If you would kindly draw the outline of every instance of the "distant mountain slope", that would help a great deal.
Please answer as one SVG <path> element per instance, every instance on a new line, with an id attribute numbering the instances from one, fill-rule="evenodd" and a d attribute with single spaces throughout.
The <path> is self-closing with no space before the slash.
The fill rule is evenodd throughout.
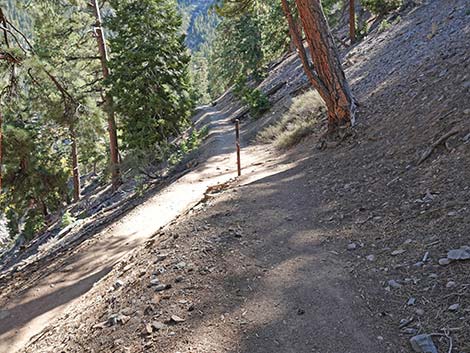
<path id="1" fill-rule="evenodd" d="M 31 31 L 31 19 L 24 10 L 21 9 L 21 1 L 17 0 L 0 0 L 0 7 L 3 9 L 5 16 L 21 29 L 25 34 L 29 35 Z"/>
<path id="2" fill-rule="evenodd" d="M 199 50 L 202 44 L 209 42 L 213 39 L 215 29 L 219 22 L 218 16 L 210 10 L 210 8 L 214 1 L 212 0 L 199 0 L 195 1 L 187 0 L 177 0 L 183 17 L 183 27 L 187 35 L 186 43 L 193 52 Z"/>

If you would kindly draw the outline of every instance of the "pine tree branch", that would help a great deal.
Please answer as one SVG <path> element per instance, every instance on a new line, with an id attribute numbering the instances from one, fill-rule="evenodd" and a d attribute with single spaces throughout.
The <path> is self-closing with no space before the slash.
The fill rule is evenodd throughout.
<path id="1" fill-rule="evenodd" d="M 14 32 L 7 28 L 2 25 L 0 25 L 0 29 L 4 31 L 4 32 L 8 32 L 14 39 L 20 49 L 26 54 L 29 52 L 22 46 L 22 45 L 18 38 Z"/>
<path id="2" fill-rule="evenodd" d="M 98 56 L 67 56 L 64 58 L 68 61 L 88 60 L 98 60 L 101 58 Z"/>
<path id="3" fill-rule="evenodd" d="M 17 28 L 6 18 L 4 16 L 4 18 L 8 25 L 12 27 L 25 41 L 28 45 L 29 47 L 31 52 L 34 53 L 34 51 L 33 47 L 31 43 L 25 34 Z"/>

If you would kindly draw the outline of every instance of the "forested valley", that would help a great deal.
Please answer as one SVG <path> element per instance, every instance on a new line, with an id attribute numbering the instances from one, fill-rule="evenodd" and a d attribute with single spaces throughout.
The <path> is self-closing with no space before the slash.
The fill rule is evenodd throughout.
<path id="1" fill-rule="evenodd" d="M 468 283 L 470 214 L 470 4 L 465 0 L 75 0 L 0 0 L 0 353 L 31 352 L 293 352 L 383 352 L 470 353 L 470 287 Z"/>
<path id="2" fill-rule="evenodd" d="M 10 237 L 22 236 L 27 241 L 56 221 L 58 215 L 65 223 L 70 215 L 61 212 L 66 205 L 79 200 L 86 187 L 95 182 L 102 184 L 111 183 L 115 191 L 125 179 L 138 177 L 139 173 L 125 174 L 130 171 L 168 160 L 179 149 L 170 141 L 190 125 L 188 120 L 194 106 L 189 70 L 190 55 L 185 45 L 181 25 L 181 16 L 174 2 L 122 2 L 106 3 L 97 13 L 88 2 L 64 2 L 44 1 L 24 4 L 10 1 L 3 7 L 4 35 L 2 63 L 4 87 L 2 91 L 2 185 L 4 190 L 1 201 Z M 101 33 L 110 32 L 108 43 L 101 44 Z M 148 30 L 160 37 L 151 41 L 147 36 Z M 147 14 L 143 21 L 140 15 L 143 11 Z M 146 84 L 152 79 L 151 88 Z"/>
<path id="3" fill-rule="evenodd" d="M 37 3 L 8 1 L 2 8 L 5 24 L 3 51 L 4 88 L 2 92 L 2 167 L 1 178 L 3 191 L 1 202 L 5 223 L 3 243 L 20 236 L 21 242 L 27 242 L 56 222 L 66 226 L 78 216 L 63 210 L 65 206 L 80 200 L 83 193 L 111 182 L 111 191 L 117 190 L 122 183 L 131 179 L 142 185 L 142 178 L 157 177 L 163 168 L 177 164 L 184 154 L 195 148 L 205 131 L 192 130 L 183 140 L 176 138 L 190 127 L 190 117 L 196 105 L 208 104 L 233 85 L 240 98 L 248 104 L 254 117 L 268 110 L 269 103 L 265 94 L 247 84 L 249 80 L 259 81 L 267 75 L 269 64 L 294 49 L 285 16 L 279 1 L 225 5 L 208 1 L 192 2 L 123 2 L 95 4 L 100 7 L 98 14 L 88 2 L 41 1 Z M 341 1 L 329 1 L 324 4 L 326 12 L 333 23 L 345 13 Z M 86 217 L 86 206 L 82 206 L 78 218 Z M 149 31 L 155 34 L 155 38 L 148 38 Z M 100 44 L 102 32 L 105 43 Z"/>

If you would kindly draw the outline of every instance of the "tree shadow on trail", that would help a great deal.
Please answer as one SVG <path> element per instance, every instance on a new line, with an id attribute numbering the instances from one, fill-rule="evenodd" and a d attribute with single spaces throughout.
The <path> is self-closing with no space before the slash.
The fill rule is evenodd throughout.
<path id="1" fill-rule="evenodd" d="M 3 302 L 5 312 L 9 315 L 4 319 L 0 321 L 0 333 L 2 344 L 17 344 L 22 336 L 27 338 L 32 333 L 27 331 L 30 325 L 43 314 L 48 314 L 88 292 L 94 285 L 111 271 L 114 265 L 128 250 L 128 246 L 133 247 L 139 246 L 136 241 L 130 242 L 124 237 L 118 237 L 104 244 L 97 244 L 93 247 L 93 251 L 84 253 L 78 252 L 42 270 L 37 278 L 28 279 L 28 274 L 24 274 L 25 280 L 21 287 L 16 288 L 17 292 L 13 295 L 9 295 Z M 38 327 L 42 329 L 51 317 L 47 316 Z M 99 256 L 106 253 L 106 257 Z"/>
<path id="2" fill-rule="evenodd" d="M 80 279 L 72 284 L 60 288 L 48 294 L 14 306 L 8 309 L 8 317 L 0 321 L 0 336 L 2 336 L 2 345 L 9 346 L 15 340 L 17 335 L 22 333 L 16 330 L 22 327 L 34 319 L 59 307 L 69 303 L 91 289 L 96 282 L 108 274 L 112 270 L 112 266 L 108 266 L 95 273 L 89 275 Z"/>
<path id="3" fill-rule="evenodd" d="M 198 214 L 195 228 L 200 229 L 203 224 L 209 225 L 208 238 L 205 242 L 217 242 L 220 253 L 213 254 L 213 266 L 215 271 L 205 277 L 204 282 L 211 283 L 210 292 L 203 295 L 195 305 L 204 315 L 190 318 L 192 333 L 179 338 L 177 348 L 183 351 L 188 348 L 197 346 L 199 340 L 212 342 L 227 339 L 229 348 L 222 343 L 207 347 L 206 353 L 219 351 L 253 353 L 283 352 L 294 353 L 312 352 L 333 353 L 341 352 L 360 353 L 382 351 L 369 313 L 359 302 L 349 272 L 344 263 L 331 253 L 323 243 L 325 237 L 334 237 L 349 230 L 347 225 L 328 222 L 332 210 L 331 199 L 322 195 L 323 186 L 316 183 L 306 187 L 305 183 L 318 172 L 314 158 L 306 158 L 296 166 L 286 171 L 280 172 L 235 189 L 230 194 Z M 228 228 L 239 229 L 242 238 L 235 237 Z M 225 321 L 220 321 L 221 315 Z"/>
<path id="4" fill-rule="evenodd" d="M 204 352 L 262 353 L 275 352 L 303 353 L 312 352 L 332 353 L 343 352 L 408 352 L 407 337 L 400 337 L 397 317 L 385 318 L 374 317 L 359 296 L 346 249 L 347 242 L 365 240 L 377 247 L 368 250 L 375 251 L 411 238 L 417 245 L 430 240 L 430 236 L 449 233 L 466 234 L 470 228 L 470 217 L 453 224 L 434 213 L 430 219 L 416 200 L 422 197 L 428 187 L 440 193 L 434 207 L 469 199 L 470 191 L 463 181 L 470 170 L 470 160 L 463 144 L 456 144 L 455 153 L 448 153 L 445 147 L 434 152 L 435 164 L 416 165 L 416 151 L 453 126 L 462 126 L 461 138 L 466 132 L 462 110 L 468 106 L 468 98 L 454 82 L 462 82 L 462 67 L 469 67 L 468 42 L 458 36 L 470 37 L 470 27 L 464 13 L 465 1 L 448 2 L 431 1 L 384 34 L 366 60 L 349 70 L 353 90 L 361 101 L 358 131 L 359 138 L 347 141 L 337 148 L 320 152 L 313 150 L 310 157 L 299 162 L 290 170 L 275 174 L 239 188 L 229 197 L 216 203 L 199 215 L 201 224 L 210 224 L 214 242 L 222 242 L 224 248 L 214 261 L 220 270 L 210 276 L 211 293 L 203 296 L 198 304 L 205 315 L 191 318 L 193 332 L 179 339 L 177 347 L 182 350 L 202 342 L 216 342 Z M 387 307 L 387 299 L 398 310 L 396 300 L 406 302 L 408 293 L 384 294 L 382 283 L 369 272 L 368 283 L 363 283 L 369 293 L 377 293 L 375 300 Z M 439 31 L 429 40 L 427 36 L 434 22 L 439 23 Z M 227 228 L 240 229 L 242 235 L 238 240 Z M 398 273 L 396 268 L 379 277 L 383 280 Z M 285 160 L 292 162 L 299 156 L 286 154 Z M 439 16 L 428 17 L 430 9 Z"/>

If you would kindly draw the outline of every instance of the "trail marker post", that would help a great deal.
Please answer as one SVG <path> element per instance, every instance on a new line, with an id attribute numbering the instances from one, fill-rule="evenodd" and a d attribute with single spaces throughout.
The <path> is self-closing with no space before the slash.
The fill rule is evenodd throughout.
<path id="1" fill-rule="evenodd" d="M 241 167 L 240 148 L 240 126 L 239 119 L 236 119 L 235 121 L 236 139 L 236 144 L 237 162 L 237 168 L 238 176 L 241 176 Z"/>

